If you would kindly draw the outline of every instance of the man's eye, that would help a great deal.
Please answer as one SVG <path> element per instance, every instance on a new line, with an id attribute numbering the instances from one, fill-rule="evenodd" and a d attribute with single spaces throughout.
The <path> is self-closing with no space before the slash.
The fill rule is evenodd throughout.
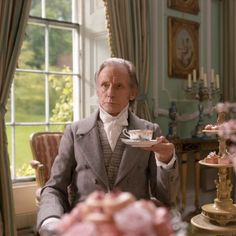
<path id="1" fill-rule="evenodd" d="M 123 85 L 122 84 L 118 84 L 117 87 L 119 89 L 123 87 Z"/>
<path id="2" fill-rule="evenodd" d="M 105 83 L 104 82 L 101 86 L 101 87 L 106 88 L 110 87 L 109 86 L 109 84 Z"/>

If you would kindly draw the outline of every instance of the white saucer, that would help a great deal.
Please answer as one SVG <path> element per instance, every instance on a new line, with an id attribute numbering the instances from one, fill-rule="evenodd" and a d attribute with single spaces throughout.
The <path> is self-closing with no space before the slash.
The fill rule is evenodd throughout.
<path id="1" fill-rule="evenodd" d="M 150 147 L 158 142 L 157 140 L 149 140 L 145 141 L 141 140 L 134 140 L 121 138 L 121 141 L 124 143 L 133 147 Z"/>
<path id="2" fill-rule="evenodd" d="M 203 160 L 201 160 L 200 159 L 199 164 L 211 167 L 218 167 L 216 168 L 225 167 L 233 167 L 233 164 L 229 163 L 231 164 L 218 164 L 208 163 Z"/>
<path id="3" fill-rule="evenodd" d="M 202 132 L 207 133 L 208 133 L 211 134 L 209 133 L 214 134 L 218 134 L 218 130 L 202 130 Z"/>

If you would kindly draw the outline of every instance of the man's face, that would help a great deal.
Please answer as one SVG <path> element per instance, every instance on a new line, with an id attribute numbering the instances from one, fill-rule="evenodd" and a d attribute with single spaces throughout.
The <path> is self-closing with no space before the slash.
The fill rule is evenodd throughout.
<path id="1" fill-rule="evenodd" d="M 127 69 L 124 65 L 119 65 L 109 65 L 103 68 L 99 75 L 97 79 L 97 93 L 99 101 L 100 106 L 108 113 L 113 116 L 118 115 L 125 106 L 128 105 L 129 101 L 135 99 L 136 94 L 136 90 L 130 86 L 130 78 Z"/>

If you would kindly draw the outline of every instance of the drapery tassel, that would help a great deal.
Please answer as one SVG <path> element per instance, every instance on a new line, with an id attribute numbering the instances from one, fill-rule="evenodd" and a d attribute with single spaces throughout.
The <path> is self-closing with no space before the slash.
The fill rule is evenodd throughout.
<path id="1" fill-rule="evenodd" d="M 108 11 L 108 0 L 103 0 L 105 8 L 105 14 L 106 22 L 106 26 L 108 33 L 108 44 L 110 49 L 111 55 L 111 57 L 114 57 L 115 55 L 114 45 L 113 43 L 111 30 L 111 26 L 110 19 Z"/>

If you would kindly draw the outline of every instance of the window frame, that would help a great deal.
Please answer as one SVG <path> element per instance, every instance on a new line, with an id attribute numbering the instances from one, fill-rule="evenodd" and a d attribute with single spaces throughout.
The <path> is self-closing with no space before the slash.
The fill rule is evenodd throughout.
<path id="1" fill-rule="evenodd" d="M 45 131 L 48 131 L 50 126 L 55 125 L 65 125 L 71 122 L 50 122 L 49 105 L 49 88 L 48 84 L 49 80 L 49 75 L 67 75 L 72 77 L 73 83 L 73 120 L 78 120 L 81 116 L 82 105 L 81 102 L 81 77 L 79 73 L 80 71 L 80 24 L 78 23 L 79 15 L 78 7 L 79 1 L 77 0 L 73 0 L 71 5 L 72 9 L 72 21 L 70 22 L 46 18 L 45 17 L 45 4 L 44 0 L 42 2 L 42 17 L 30 16 L 29 15 L 28 24 L 44 25 L 45 29 L 45 59 L 45 66 L 44 70 L 25 69 L 19 68 L 16 69 L 15 73 L 33 73 L 40 74 L 44 76 L 45 86 L 44 93 L 45 91 L 45 112 L 44 121 L 40 122 L 16 122 L 15 117 L 15 87 L 14 78 L 12 85 L 10 93 L 11 102 L 10 107 L 10 115 L 11 119 L 10 122 L 6 122 L 6 126 L 11 128 L 11 136 L 8 140 L 11 144 L 11 150 L 8 151 L 11 153 L 11 161 L 12 171 L 11 171 L 13 183 L 22 182 L 26 182 L 34 180 L 36 178 L 33 176 L 26 176 L 16 177 L 16 150 L 15 152 L 16 145 L 16 137 L 15 133 L 16 127 L 35 126 L 41 126 L 45 127 Z M 50 71 L 49 68 L 49 38 L 48 34 L 50 27 L 62 29 L 68 29 L 72 30 L 72 59 L 73 63 L 72 68 L 72 72 Z"/>

